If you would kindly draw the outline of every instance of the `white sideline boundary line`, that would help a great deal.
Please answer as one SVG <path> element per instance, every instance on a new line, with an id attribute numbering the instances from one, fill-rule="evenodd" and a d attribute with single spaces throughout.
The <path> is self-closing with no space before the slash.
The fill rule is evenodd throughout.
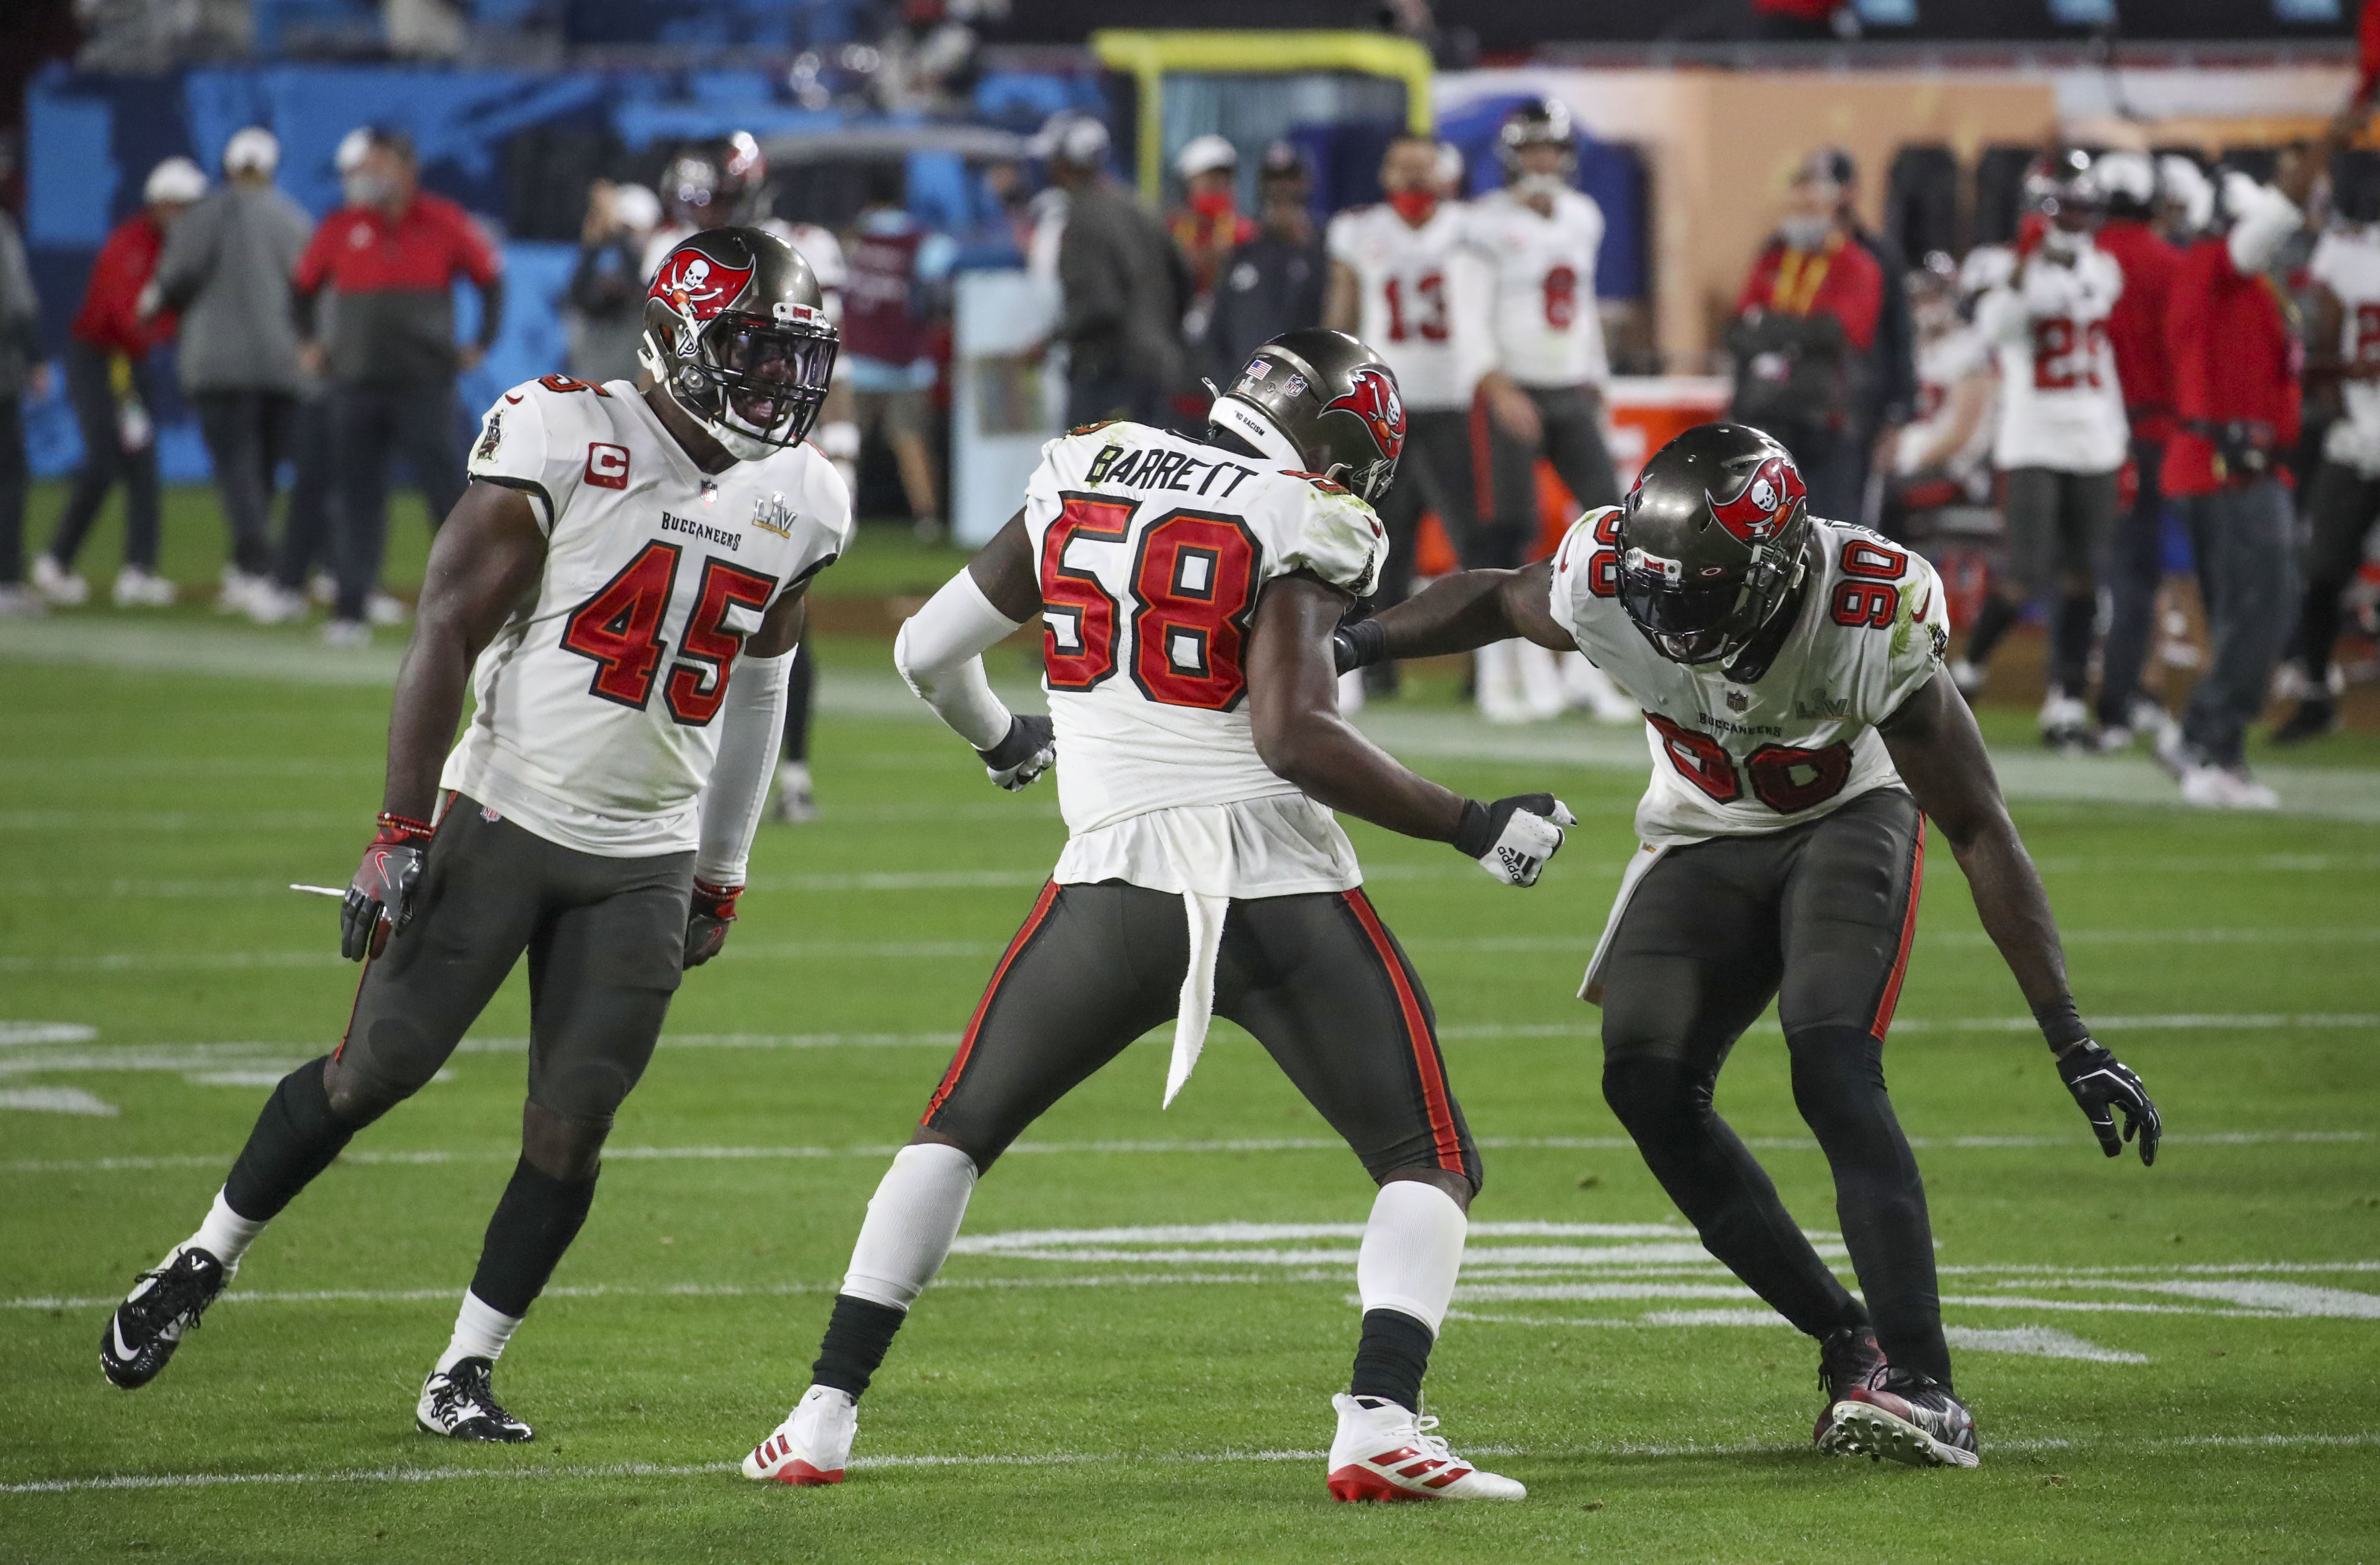
<path id="1" fill-rule="evenodd" d="M 417 1484 L 455 1481 L 540 1481 L 618 1478 L 676 1478 L 722 1476 L 738 1473 L 737 1463 L 721 1462 L 674 1465 L 625 1463 L 507 1467 L 407 1467 L 242 1474 L 201 1473 L 110 1475 L 0 1483 L 0 1494 L 41 1494 L 313 1484 Z M 1153 1465 L 1322 1462 L 1328 1453 L 1318 1450 L 1126 1454 L 1071 1452 L 969 1455 L 928 1454 L 855 1457 L 847 1463 L 851 1470 L 870 1471 L 982 1466 L 1051 1468 L 1089 1465 Z M 1985 1455 L 1999 1451 L 2111 1450 L 2127 1451 L 2241 1449 L 2357 1448 L 2380 1444 L 2380 1433 L 2307 1434 L 2170 1438 L 2143 1441 L 2103 1442 L 2054 1438 L 1988 1440 Z M 1462 1448 L 1471 1456 L 1516 1456 L 1548 1461 L 1569 1458 L 1698 1458 L 1807 1451 L 1806 1444 L 1760 1443 L 1654 1445 L 1628 1441 L 1546 1450 L 1484 1446 Z"/>

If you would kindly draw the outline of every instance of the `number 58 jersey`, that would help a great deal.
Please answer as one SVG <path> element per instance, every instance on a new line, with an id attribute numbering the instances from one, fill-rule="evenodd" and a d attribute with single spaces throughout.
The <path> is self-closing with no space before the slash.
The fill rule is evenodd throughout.
<path id="1" fill-rule="evenodd" d="M 1813 526 L 1805 582 L 1793 622 L 1766 671 L 1748 685 L 1728 679 L 1723 662 L 1684 666 L 1661 655 L 1636 627 L 1617 598 L 1616 508 L 1590 512 L 1572 527 L 1555 560 L 1550 610 L 1581 649 L 1645 710 L 1653 775 L 1635 814 L 1638 837 L 1656 848 L 1720 836 L 1767 833 L 1816 818 L 1875 788 L 1899 785 L 1900 779 L 1876 727 L 1933 678 L 1948 641 L 1945 593 L 1930 564 L 1863 528 L 1819 519 Z"/>
<path id="2" fill-rule="evenodd" d="M 488 409 L 468 464 L 471 478 L 523 492 L 548 540 L 535 597 L 518 605 L 478 660 L 472 677 L 476 710 L 443 772 L 440 786 L 467 795 L 552 842 L 585 852 L 621 858 L 691 851 L 698 845 L 700 797 L 717 755 L 720 716 L 734 662 L 771 606 L 844 551 L 852 529 L 848 495 L 826 459 L 804 445 L 705 475 L 628 381 L 598 387 L 557 375 L 514 387 Z"/>
<path id="3" fill-rule="evenodd" d="M 1095 425 L 1050 443 L 1027 487 L 1024 514 L 1043 601 L 1045 683 L 1056 734 L 1061 806 L 1072 837 L 1056 878 L 1062 882 L 1116 878 L 1157 890 L 1244 896 L 1346 889 L 1359 882 L 1352 852 L 1330 813 L 1266 768 L 1257 750 L 1247 707 L 1246 655 L 1259 598 L 1269 582 L 1299 572 L 1361 597 L 1374 585 L 1389 545 L 1372 508 L 1335 482 L 1133 422 Z"/>

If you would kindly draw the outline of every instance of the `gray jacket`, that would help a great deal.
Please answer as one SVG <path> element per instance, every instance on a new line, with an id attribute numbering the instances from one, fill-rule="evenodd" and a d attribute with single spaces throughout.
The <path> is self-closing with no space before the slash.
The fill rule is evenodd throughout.
<path id="1" fill-rule="evenodd" d="M 14 223 L 5 212 L 0 212 L 0 401 L 19 398 L 32 366 L 40 361 L 39 307 L 23 246 Z"/>
<path id="2" fill-rule="evenodd" d="M 290 274 L 311 237 L 313 223 L 302 208 L 276 188 L 233 184 L 216 188 L 188 209 L 170 230 L 154 278 L 165 307 L 182 311 L 178 343 L 179 376 L 184 391 L 261 390 L 296 393 L 301 388 L 297 337 L 290 300 Z"/>
<path id="3" fill-rule="evenodd" d="M 1097 184 L 1071 192 L 1057 262 L 1063 310 L 1057 334 L 1072 346 L 1071 376 L 1081 381 L 1121 372 L 1168 388 L 1182 373 L 1179 323 L 1186 294 L 1186 275 L 1161 222 L 1127 193 L 1108 184 Z"/>

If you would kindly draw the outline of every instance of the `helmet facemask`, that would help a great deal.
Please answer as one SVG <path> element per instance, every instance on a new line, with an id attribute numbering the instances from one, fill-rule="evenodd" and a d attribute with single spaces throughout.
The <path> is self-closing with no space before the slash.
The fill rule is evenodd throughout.
<path id="1" fill-rule="evenodd" d="M 1812 528 L 1805 500 L 1796 499 L 1790 516 L 1767 540 L 1752 544 L 1748 562 L 1738 570 L 1705 565 L 1698 574 L 1681 561 L 1665 558 L 1635 545 L 1629 536 L 1629 519 L 1636 496 L 1633 491 L 1623 505 L 1617 536 L 1621 553 L 1617 593 L 1632 621 L 1663 656 L 1682 664 L 1697 665 L 1733 660 L 1767 628 L 1802 578 L 1803 552 Z"/>
<path id="2" fill-rule="evenodd" d="M 649 302 L 647 328 L 639 347 L 640 360 L 666 393 L 737 460 L 757 460 L 803 443 L 819 419 L 838 350 L 838 334 L 821 310 L 801 306 L 779 307 L 780 320 L 731 309 L 699 322 L 688 321 L 659 298 Z"/>

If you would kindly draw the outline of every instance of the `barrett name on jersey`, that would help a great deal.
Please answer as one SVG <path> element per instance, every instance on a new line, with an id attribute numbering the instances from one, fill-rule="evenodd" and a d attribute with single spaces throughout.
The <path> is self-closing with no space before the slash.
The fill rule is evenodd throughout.
<path id="1" fill-rule="evenodd" d="M 524 492 L 549 543 L 536 600 L 516 611 L 481 654 L 472 673 L 476 711 L 440 781 L 563 845 L 618 857 L 692 850 L 698 843 L 699 800 L 717 752 L 716 717 L 741 646 L 781 596 L 831 563 L 847 547 L 852 526 L 847 494 L 823 456 L 801 445 L 708 476 L 698 467 L 627 381 L 597 387 L 557 375 L 515 386 L 488 409 L 468 466 L 471 477 Z"/>
<path id="2" fill-rule="evenodd" d="M 1280 819 L 1233 829 L 1262 834 L 1226 873 L 1235 894 L 1273 894 L 1355 885 L 1353 854 L 1330 814 L 1265 767 L 1257 753 L 1245 704 L 1245 649 L 1261 589 L 1278 576 L 1301 572 L 1360 598 L 1375 584 L 1389 546 L 1373 509 L 1338 483 L 1133 422 L 1092 426 L 1050 443 L 1028 485 L 1024 515 L 1044 589 L 1045 677 L 1062 763 L 1057 770 L 1062 812 L 1074 837 L 1057 879 L 1093 878 L 1089 867 L 1147 862 L 1159 844 L 1101 841 L 1102 832 L 1157 811 L 1272 800 Z M 1146 865 L 1159 889 L 1177 875 Z"/>
<path id="3" fill-rule="evenodd" d="M 1748 685 L 1729 680 L 1724 663 L 1684 664 L 1661 655 L 1638 629 L 1617 597 L 1619 509 L 1608 507 L 1584 516 L 1565 539 L 1552 576 L 1551 614 L 1585 652 L 1645 709 L 1654 774 L 1636 814 L 1638 836 L 1657 848 L 1720 836 L 1770 832 L 1822 815 L 1873 789 L 1899 784 L 1899 776 L 1875 728 L 1931 679 L 1947 645 L 1949 627 L 1943 590 L 1930 564 L 1863 528 L 1814 518 L 1804 588 L 1791 625 L 1766 671 Z"/>

